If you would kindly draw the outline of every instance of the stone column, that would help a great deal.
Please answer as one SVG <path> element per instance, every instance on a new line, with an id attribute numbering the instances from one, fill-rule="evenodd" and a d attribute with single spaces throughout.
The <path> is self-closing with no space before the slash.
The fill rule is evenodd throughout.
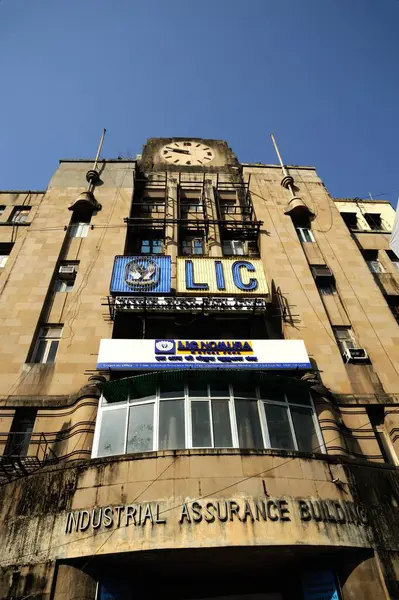
<path id="1" fill-rule="evenodd" d="M 209 257 L 222 257 L 223 255 L 219 227 L 217 224 L 211 224 L 209 227 L 208 239 Z M 208 220 L 217 220 L 218 216 L 216 200 L 214 190 L 212 179 L 205 180 L 205 203 Z"/>
<path id="2" fill-rule="evenodd" d="M 172 288 L 176 288 L 176 274 L 177 266 L 178 244 L 178 227 L 177 223 L 166 224 L 165 239 L 165 253 L 171 257 L 172 271 Z M 178 210 L 178 193 L 177 180 L 172 177 L 168 179 L 166 209 L 166 217 L 169 219 L 176 219 L 178 216 L 177 212 Z"/>
<path id="3" fill-rule="evenodd" d="M 378 565 L 376 557 L 364 558 L 360 563 L 354 565 L 352 561 L 348 561 L 339 573 L 339 577 L 342 590 L 343 600 L 363 600 L 367 599 L 378 600 L 388 600 L 392 597 L 388 593 Z"/>
<path id="4" fill-rule="evenodd" d="M 95 600 L 97 584 L 88 574 L 73 566 L 69 565 L 59 565 L 57 570 L 54 595 L 52 600 L 76 600 L 77 598 L 80 600 Z"/>
<path id="5" fill-rule="evenodd" d="M 340 417 L 339 410 L 326 400 L 322 398 L 318 398 L 315 402 L 316 411 L 326 448 L 328 454 L 333 455 L 341 455 L 346 453 L 346 445 L 340 430 Z M 321 449 L 316 451 L 321 453 Z"/>

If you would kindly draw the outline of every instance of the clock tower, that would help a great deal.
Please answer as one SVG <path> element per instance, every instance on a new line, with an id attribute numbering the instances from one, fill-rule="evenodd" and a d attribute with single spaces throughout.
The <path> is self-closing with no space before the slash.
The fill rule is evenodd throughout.
<path id="1" fill-rule="evenodd" d="M 196 138 L 175 138 L 150 138 L 144 147 L 140 167 L 144 171 L 151 170 L 205 172 L 237 171 L 240 166 L 236 157 L 225 141 Z"/>

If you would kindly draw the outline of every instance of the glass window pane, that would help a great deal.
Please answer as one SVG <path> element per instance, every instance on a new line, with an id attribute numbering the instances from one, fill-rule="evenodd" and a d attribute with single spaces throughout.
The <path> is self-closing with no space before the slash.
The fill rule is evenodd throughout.
<path id="1" fill-rule="evenodd" d="M 149 240 L 143 240 L 141 244 L 141 253 L 150 253 L 150 247 Z"/>
<path id="2" fill-rule="evenodd" d="M 291 407 L 291 414 L 293 422 L 299 450 L 306 452 L 321 452 L 320 444 L 317 437 L 313 419 L 313 411 L 299 407 Z"/>
<path id="3" fill-rule="evenodd" d="M 46 362 L 51 364 L 55 362 L 55 359 L 59 343 L 58 339 L 54 341 L 51 341 L 50 345 L 50 349 L 47 357 L 47 361 Z"/>
<path id="4" fill-rule="evenodd" d="M 286 392 L 287 398 L 289 403 L 293 403 L 310 406 L 311 402 L 309 391 L 305 389 L 298 388 L 297 390 L 287 390 Z"/>
<path id="5" fill-rule="evenodd" d="M 208 391 L 205 387 L 205 389 L 197 389 L 189 387 L 189 395 L 192 399 L 193 397 L 198 398 L 208 398 Z"/>
<path id="6" fill-rule="evenodd" d="M 270 440 L 271 448 L 286 449 L 294 449 L 294 444 L 292 436 L 291 429 L 288 417 L 288 411 L 287 407 L 264 403 L 264 407 L 268 428 Z"/>
<path id="7" fill-rule="evenodd" d="M 237 255 L 243 255 L 245 254 L 245 250 L 244 243 L 240 241 L 235 241 L 234 243 L 233 241 L 234 247 L 234 254 Z"/>
<path id="8" fill-rule="evenodd" d="M 53 338 L 61 336 L 62 331 L 62 327 L 50 327 L 43 329 L 43 335 L 47 335 L 45 336 L 47 337 Z"/>
<path id="9" fill-rule="evenodd" d="M 255 387 L 246 385 L 234 384 L 233 389 L 233 394 L 235 398 L 249 398 L 254 399 L 256 398 L 256 394 Z"/>
<path id="10" fill-rule="evenodd" d="M 136 406 L 130 407 L 129 412 L 129 420 L 127 446 L 127 453 L 151 451 L 153 450 L 153 431 L 154 409 L 154 404 L 145 404 Z"/>
<path id="11" fill-rule="evenodd" d="M 158 254 L 162 252 L 162 241 L 157 239 L 153 240 L 153 252 L 154 254 Z"/>
<path id="12" fill-rule="evenodd" d="M 55 282 L 54 287 L 54 291 L 57 292 L 61 292 L 65 291 L 65 283 L 64 281 L 60 279 L 56 279 Z"/>
<path id="13" fill-rule="evenodd" d="M 230 394 L 228 385 L 219 384 L 221 385 L 214 384 L 216 385 L 211 385 L 210 392 L 212 398 L 219 398 L 217 397 L 229 398 Z"/>
<path id="14" fill-rule="evenodd" d="M 194 401 L 191 403 L 192 421 L 192 441 L 193 447 L 212 447 L 210 424 L 210 417 L 209 402 L 199 401 Z"/>
<path id="15" fill-rule="evenodd" d="M 46 348 L 47 342 L 44 340 L 40 340 L 38 345 L 34 359 L 34 362 L 38 363 L 42 363 L 43 361 L 44 355 Z"/>
<path id="16" fill-rule="evenodd" d="M 223 244 L 223 254 L 228 256 L 233 254 L 232 242 L 230 241 L 224 241 Z"/>
<path id="17" fill-rule="evenodd" d="M 160 398 L 163 399 L 180 398 L 184 398 L 184 390 L 182 389 L 173 389 L 173 387 L 170 391 L 165 385 L 163 385 L 160 390 Z M 177 386 L 175 383 L 174 387 L 177 388 Z"/>
<path id="18" fill-rule="evenodd" d="M 258 410 L 257 401 L 235 400 L 235 405 L 239 443 L 240 448 L 262 448 L 264 447 L 260 424 Z"/>
<path id="19" fill-rule="evenodd" d="M 125 428 L 127 413 L 126 407 L 122 409 L 104 411 L 102 414 L 101 428 L 97 456 L 109 456 L 113 455 L 124 454 L 124 448 Z"/>
<path id="20" fill-rule="evenodd" d="M 230 418 L 229 405 L 229 400 L 212 400 L 212 417 L 214 441 L 214 447 L 225 448 L 232 447 L 232 439 Z"/>
<path id="21" fill-rule="evenodd" d="M 185 448 L 185 429 L 184 406 L 184 400 L 167 400 L 160 403 L 159 432 L 159 449 L 176 449 Z"/>
<path id="22" fill-rule="evenodd" d="M 308 229 L 304 229 L 302 230 L 303 232 L 304 238 L 306 242 L 311 242 L 312 240 L 310 233 Z"/>
<path id="23" fill-rule="evenodd" d="M 272 385 L 261 385 L 260 388 L 260 395 L 261 399 L 265 400 L 269 400 L 286 403 L 285 395 L 282 389 L 275 387 L 270 386 Z"/>

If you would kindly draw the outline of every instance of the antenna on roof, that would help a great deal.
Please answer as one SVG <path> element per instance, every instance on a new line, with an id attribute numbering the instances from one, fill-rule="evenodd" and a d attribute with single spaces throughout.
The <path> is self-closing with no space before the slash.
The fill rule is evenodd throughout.
<path id="1" fill-rule="evenodd" d="M 89 184 L 88 191 L 91 191 L 91 188 L 98 182 L 99 178 L 99 174 L 97 168 L 99 158 L 102 148 L 106 132 L 106 130 L 104 127 L 101 137 L 96 156 L 92 169 L 88 171 L 86 175 L 86 179 Z"/>

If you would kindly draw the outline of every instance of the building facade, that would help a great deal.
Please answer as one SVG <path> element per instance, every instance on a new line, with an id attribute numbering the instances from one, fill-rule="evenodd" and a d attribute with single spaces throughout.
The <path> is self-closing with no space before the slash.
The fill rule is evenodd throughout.
<path id="1" fill-rule="evenodd" d="M 116 600 L 151 598 L 242 600 L 353 600 L 399 598 L 399 331 L 398 327 L 399 259 L 388 247 L 395 214 L 388 201 L 331 198 L 314 168 L 240 163 L 224 141 L 170 138 L 148 140 L 137 160 L 101 160 L 94 169 L 90 160 L 62 160 L 45 191 L 0 192 L 0 292 L 1 304 L 0 419 L 0 598 Z"/>

